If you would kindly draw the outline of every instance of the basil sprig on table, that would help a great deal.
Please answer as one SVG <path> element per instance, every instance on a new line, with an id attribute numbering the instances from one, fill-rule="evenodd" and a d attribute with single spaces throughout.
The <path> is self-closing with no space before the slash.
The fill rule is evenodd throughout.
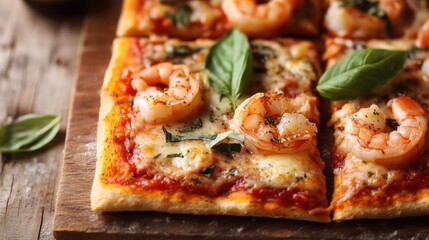
<path id="1" fill-rule="evenodd" d="M 378 49 L 374 49 L 370 48 L 363 50 L 354 52 L 337 63 L 335 64 L 325 72 L 319 81 L 317 88 L 318 91 L 321 96 L 334 100 L 350 100 L 368 94 L 374 89 L 384 84 L 390 79 L 394 77 L 403 67 L 407 56 L 407 52 Z"/>
<path id="2" fill-rule="evenodd" d="M 219 40 L 210 50 L 206 62 L 206 68 L 209 78 L 210 86 L 216 91 L 230 100 L 234 109 L 236 108 L 238 98 L 240 97 L 245 87 L 251 78 L 252 68 L 252 56 L 249 42 L 247 37 L 237 29 L 232 29 Z"/>
<path id="3" fill-rule="evenodd" d="M 29 114 L 17 118 L 13 123 L 0 127 L 0 152 L 7 153 L 28 152 L 38 150 L 50 142 L 57 134 L 60 128 L 61 117 L 53 115 Z"/>

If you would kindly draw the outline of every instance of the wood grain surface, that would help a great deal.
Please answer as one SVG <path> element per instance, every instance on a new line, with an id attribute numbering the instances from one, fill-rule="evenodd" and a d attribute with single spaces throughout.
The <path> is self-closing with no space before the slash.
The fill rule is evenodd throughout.
<path id="1" fill-rule="evenodd" d="M 324 224 L 277 219 L 223 216 L 206 216 L 174 215 L 152 212 L 95 213 L 90 210 L 90 194 L 96 160 L 96 137 L 99 100 L 99 92 L 111 53 L 111 47 L 120 6 L 120 1 L 114 0 L 108 0 L 90 11 L 85 21 L 85 38 L 82 49 L 79 75 L 75 87 L 74 96 L 66 138 L 65 155 L 59 187 L 55 218 L 54 232 L 57 239 L 143 239 L 163 239 L 167 238 L 182 239 L 275 239 L 285 238 L 316 239 L 347 239 L 351 238 L 360 239 L 426 239 L 429 235 L 429 217 L 406 218 L 391 220 L 366 220 Z M 324 130 L 321 134 L 325 141 L 323 147 L 326 151 L 326 137 L 330 134 Z M 328 180 L 332 181 L 332 168 L 328 167 L 326 171 L 328 175 Z M 329 158 L 329 153 L 323 155 Z"/>
<path id="2" fill-rule="evenodd" d="M 76 15 L 50 16 L 40 14 L 27 6 L 22 0 L 0 0 L 0 126 L 19 116 L 30 113 L 58 114 L 63 118 L 60 133 L 51 144 L 39 151 L 30 154 L 0 154 L 0 239 L 53 239 L 53 223 L 55 202 L 63 156 L 65 134 L 70 97 L 75 69 L 82 22 L 84 12 Z"/>

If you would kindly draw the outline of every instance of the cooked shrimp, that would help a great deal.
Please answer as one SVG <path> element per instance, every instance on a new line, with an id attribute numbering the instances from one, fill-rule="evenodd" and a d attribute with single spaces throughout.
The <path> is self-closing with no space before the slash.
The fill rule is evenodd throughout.
<path id="1" fill-rule="evenodd" d="M 350 6 L 341 6 L 346 1 L 335 1 L 330 6 L 326 14 L 325 21 L 325 26 L 330 33 L 336 36 L 361 39 L 378 38 L 383 38 L 388 37 L 387 26 L 387 21 L 379 17 L 370 14 L 362 9 Z M 389 19 L 389 22 L 392 26 L 393 34 L 398 35 L 403 30 L 404 26 L 411 17 L 407 16 L 408 6 L 406 0 L 399 0 L 395 1 L 389 0 L 378 0 L 377 8 L 385 13 Z M 368 3 L 364 5 L 369 8 L 371 1 L 367 1 Z"/>
<path id="2" fill-rule="evenodd" d="M 283 92 L 279 91 L 272 93 L 258 93 L 247 99 L 237 108 L 232 122 L 233 128 L 245 135 L 245 145 L 249 150 L 259 153 L 289 153 L 310 151 L 315 148 L 317 129 L 316 124 L 309 121 L 305 115 L 311 112 L 304 113 L 298 112 L 300 103 L 294 99 L 286 98 Z"/>
<path id="3" fill-rule="evenodd" d="M 294 0 L 271 0 L 267 3 L 259 4 L 257 0 L 223 0 L 222 7 L 228 19 L 232 25 L 238 28 L 243 32 L 250 36 L 255 37 L 267 36 L 267 34 L 275 34 L 275 30 L 279 28 L 289 20 L 291 16 L 294 4 Z"/>
<path id="4" fill-rule="evenodd" d="M 189 69 L 183 65 L 174 65 L 170 63 L 161 63 L 145 69 L 138 73 L 136 78 L 132 80 L 132 85 L 138 92 L 134 100 L 134 108 L 139 112 L 144 121 L 151 123 L 163 123 L 177 121 L 189 116 L 196 112 L 202 104 L 202 96 L 199 84 L 198 75 L 190 74 Z M 166 89 L 162 86 L 168 86 Z"/>
<path id="5" fill-rule="evenodd" d="M 387 105 L 399 125 L 396 130 L 387 133 L 386 124 L 386 115 L 375 103 L 368 108 L 361 109 L 346 120 L 344 141 L 347 149 L 355 156 L 365 161 L 369 161 L 389 167 L 398 168 L 406 166 L 410 164 L 420 156 L 424 152 L 425 135 L 427 130 L 428 120 L 425 112 L 420 105 L 410 98 L 405 96 L 400 96 L 389 101 Z"/>
<path id="6" fill-rule="evenodd" d="M 428 47 L 429 45 L 429 18 L 423 25 L 420 29 L 418 35 L 416 42 L 416 45 L 421 48 Z"/>

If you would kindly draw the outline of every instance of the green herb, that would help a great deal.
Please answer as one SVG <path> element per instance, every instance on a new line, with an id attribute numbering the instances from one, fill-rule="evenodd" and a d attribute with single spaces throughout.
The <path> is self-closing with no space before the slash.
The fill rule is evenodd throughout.
<path id="1" fill-rule="evenodd" d="M 183 46 L 168 46 L 166 49 L 168 57 L 180 56 L 189 55 L 200 52 L 203 48 L 200 47 L 194 48 L 191 47 L 186 45 L 181 45 Z"/>
<path id="2" fill-rule="evenodd" d="M 191 132 L 197 129 L 202 128 L 203 125 L 202 122 L 201 118 L 198 118 L 196 119 L 192 122 L 190 126 L 184 127 L 180 129 L 177 130 L 178 132 L 183 133 Z"/>
<path id="3" fill-rule="evenodd" d="M 186 140 L 201 140 L 205 142 L 207 146 L 211 149 L 215 149 L 222 152 L 232 151 L 241 152 L 241 145 L 238 143 L 219 143 L 227 138 L 237 140 L 244 143 L 244 137 L 242 134 L 236 133 L 229 131 L 222 133 L 217 134 L 195 135 L 176 135 L 171 133 L 162 125 L 162 129 L 165 135 L 166 142 L 178 142 Z"/>
<path id="4" fill-rule="evenodd" d="M 220 152 L 225 153 L 236 152 L 240 152 L 241 150 L 241 144 L 239 143 L 220 143 L 220 144 L 213 146 L 212 149 L 214 149 Z"/>
<path id="5" fill-rule="evenodd" d="M 213 165 L 211 165 L 207 167 L 200 171 L 200 173 L 207 177 L 208 178 L 210 178 L 215 169 L 215 166 Z"/>
<path id="6" fill-rule="evenodd" d="M 233 131 L 228 131 L 223 133 L 217 134 L 216 133 L 216 137 L 207 143 L 209 148 L 212 148 L 225 139 L 228 138 L 237 140 L 241 142 L 244 142 L 244 137 L 242 134 L 231 132 Z"/>
<path id="7" fill-rule="evenodd" d="M 392 78 L 402 69 L 406 59 L 407 53 L 405 52 L 395 51 L 380 49 L 370 49 L 372 48 L 354 52 L 339 62 L 334 65 L 325 72 L 318 83 L 317 90 L 321 96 L 334 100 L 346 100 L 353 99 L 368 94 L 374 89 L 385 84 L 388 80 Z"/>
<path id="8" fill-rule="evenodd" d="M 174 153 L 172 154 L 168 154 L 167 153 L 166 158 L 176 158 L 177 157 L 182 158 L 185 156 L 181 153 Z"/>
<path id="9" fill-rule="evenodd" d="M 251 77 L 252 67 L 252 59 L 249 41 L 245 35 L 236 29 L 233 29 L 223 36 L 210 50 L 206 62 L 206 67 L 209 78 L 209 82 L 211 87 L 220 94 L 229 98 L 234 109 L 236 109 L 237 101 Z"/>
<path id="10" fill-rule="evenodd" d="M 379 18 L 385 22 L 386 26 L 386 32 L 389 37 L 391 37 L 392 33 L 392 24 L 387 14 L 384 10 L 380 9 L 377 7 L 378 3 L 374 1 L 366 0 L 350 0 L 348 1 L 344 1 L 340 3 L 340 7 L 353 7 L 358 9 L 368 14 L 376 17 Z"/>
<path id="11" fill-rule="evenodd" d="M 192 175 L 191 180 L 199 184 L 200 182 L 200 181 L 197 176 L 193 176 Z"/>
<path id="12" fill-rule="evenodd" d="M 238 175 L 238 169 L 236 168 L 232 168 L 228 170 L 230 171 L 229 172 L 231 176 L 234 176 Z"/>
<path id="13" fill-rule="evenodd" d="M 169 13 L 165 16 L 167 17 L 177 26 L 181 26 L 179 25 L 185 26 L 190 23 L 190 18 L 192 13 L 192 9 L 186 4 L 183 4 L 179 6 L 175 13 L 171 14 Z"/>
<path id="14" fill-rule="evenodd" d="M 10 124 L 0 127 L 0 152 L 8 153 L 21 152 L 28 152 L 38 150 L 50 142 L 57 134 L 60 128 L 61 117 L 53 115 L 29 114 L 28 115 L 22 116 L 16 119 L 16 121 Z"/>

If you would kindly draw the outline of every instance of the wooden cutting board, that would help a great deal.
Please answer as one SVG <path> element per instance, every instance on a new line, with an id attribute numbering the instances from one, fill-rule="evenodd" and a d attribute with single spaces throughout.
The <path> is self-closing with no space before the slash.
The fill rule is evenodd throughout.
<path id="1" fill-rule="evenodd" d="M 102 84 L 104 73 L 110 59 L 112 42 L 122 1 L 114 0 L 95 1 L 85 21 L 84 38 L 82 43 L 80 67 L 76 81 L 66 139 L 65 154 L 57 201 L 54 228 L 54 234 L 57 239 L 124 239 L 142 239 L 161 239 L 165 238 L 184 239 L 199 239 L 203 238 L 220 239 L 261 239 L 300 238 L 317 239 L 326 238 L 387 239 L 398 238 L 413 239 L 427 238 L 429 234 L 429 217 L 409 218 L 390 220 L 365 220 L 336 223 L 324 224 L 278 219 L 224 216 L 208 216 L 172 215 L 163 213 L 149 212 L 95 213 L 90 210 L 90 194 L 96 162 L 96 134 L 99 104 L 99 90 Z M 328 180 L 328 190 L 332 190 L 332 166 L 328 158 L 326 172 Z M 325 129 L 320 135 L 325 139 L 322 152 L 327 152 L 328 142 L 324 136 L 331 136 Z"/>

